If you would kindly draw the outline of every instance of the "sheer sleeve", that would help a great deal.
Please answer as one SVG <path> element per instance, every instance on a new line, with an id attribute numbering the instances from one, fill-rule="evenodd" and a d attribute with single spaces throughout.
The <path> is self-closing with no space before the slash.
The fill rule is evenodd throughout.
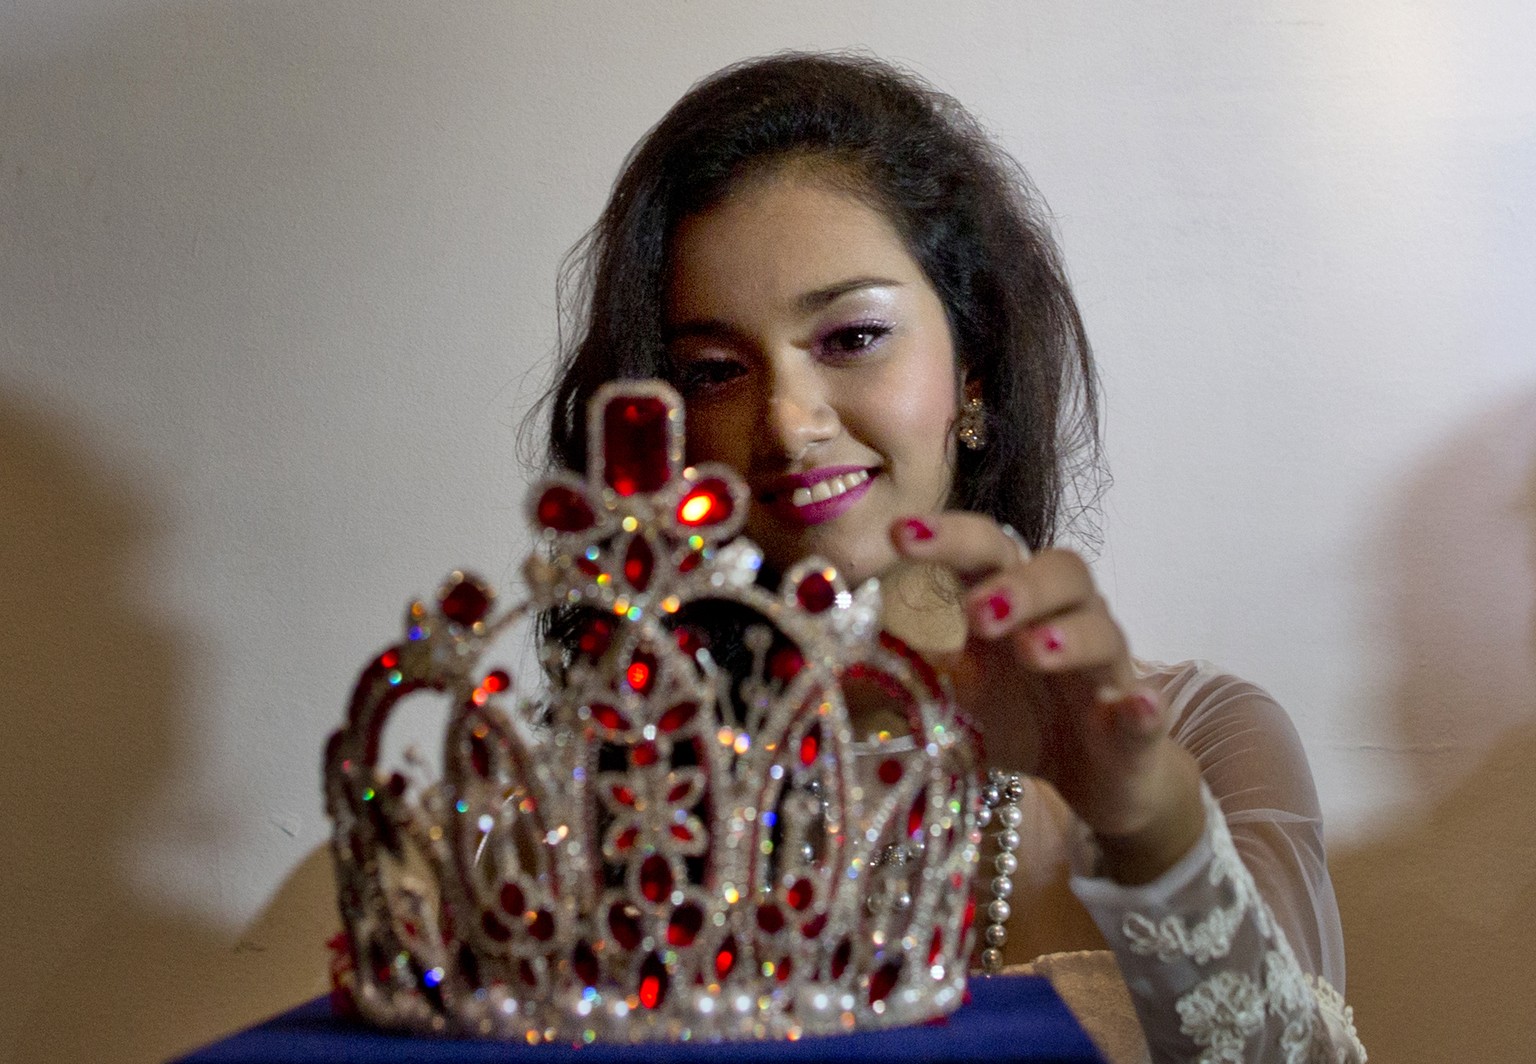
<path id="1" fill-rule="evenodd" d="M 1344 962 L 1338 911 L 1326 865 L 1320 815 L 1310 772 L 1296 732 L 1282 709 L 1259 689 L 1199 663 L 1149 671 L 1146 681 L 1160 687 L 1176 714 L 1171 736 L 1194 755 L 1200 767 L 1207 815 L 1205 833 L 1192 851 L 1154 882 L 1131 888 L 1092 875 L 1092 855 L 1086 848 L 1078 857 L 1072 887 L 1110 943 L 1133 999 L 1153 1060 L 1161 1062 L 1354 1062 L 1366 1059 L 1343 1000 Z"/>

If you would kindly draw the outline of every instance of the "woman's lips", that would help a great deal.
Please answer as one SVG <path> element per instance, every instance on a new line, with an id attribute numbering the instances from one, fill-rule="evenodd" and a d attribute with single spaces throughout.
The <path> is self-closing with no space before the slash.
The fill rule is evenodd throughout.
<path id="1" fill-rule="evenodd" d="M 773 482 L 758 497 L 774 515 L 786 522 L 807 526 L 828 522 L 846 512 L 867 492 L 877 471 L 857 466 L 821 468 L 804 474 L 781 477 Z"/>

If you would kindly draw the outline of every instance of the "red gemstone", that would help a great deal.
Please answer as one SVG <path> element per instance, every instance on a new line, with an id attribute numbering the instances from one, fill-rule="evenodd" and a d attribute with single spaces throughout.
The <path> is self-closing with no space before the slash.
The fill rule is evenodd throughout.
<path id="1" fill-rule="evenodd" d="M 614 845 L 615 849 L 621 852 L 628 851 L 634 844 L 638 836 L 639 828 L 631 826 L 621 831 L 615 840 Z"/>
<path id="2" fill-rule="evenodd" d="M 536 506 L 536 518 L 543 527 L 562 533 L 581 531 L 592 526 L 596 522 L 594 512 L 581 493 L 565 485 L 554 485 L 547 489 L 540 497 Z"/>
<path id="3" fill-rule="evenodd" d="M 799 747 L 799 759 L 803 765 L 809 766 L 815 762 L 819 753 L 819 743 L 821 730 L 818 722 L 802 737 Z"/>
<path id="4" fill-rule="evenodd" d="M 931 967 L 935 963 L 942 952 L 943 946 L 943 940 L 942 927 L 936 927 L 931 941 L 928 959 L 928 963 Z"/>
<path id="5" fill-rule="evenodd" d="M 638 996 L 641 1004 L 648 1009 L 654 1009 L 664 1001 L 668 987 L 669 977 L 664 965 L 656 955 L 652 954 L 643 963 L 640 970 L 640 983 Z"/>
<path id="6" fill-rule="evenodd" d="M 535 938 L 541 941 L 546 941 L 552 937 L 555 929 L 554 916 L 547 910 L 540 909 L 535 915 L 528 928 L 530 934 Z"/>
<path id="7" fill-rule="evenodd" d="M 641 695 L 648 692 L 654 679 L 656 659 L 650 654 L 642 652 L 634 656 L 626 670 L 626 680 L 631 688 Z"/>
<path id="8" fill-rule="evenodd" d="M 968 932 L 973 925 L 974 921 L 976 906 L 974 895 L 967 898 L 962 921 L 962 932 Z"/>
<path id="9" fill-rule="evenodd" d="M 804 923 L 801 928 L 802 935 L 808 939 L 816 938 L 823 932 L 828 922 L 828 917 L 825 912 Z"/>
<path id="10" fill-rule="evenodd" d="M 797 911 L 804 911 L 810 904 L 813 899 L 814 891 L 809 879 L 801 878 L 789 888 L 786 894 L 786 899 L 791 907 Z"/>
<path id="11" fill-rule="evenodd" d="M 834 979 L 840 978 L 846 969 L 851 957 L 851 940 L 845 937 L 835 950 L 830 961 L 830 968 L 831 974 Z"/>
<path id="12" fill-rule="evenodd" d="M 625 555 L 623 569 L 626 580 L 638 591 L 644 591 L 649 583 L 654 565 L 654 553 L 645 539 L 636 535 L 631 541 Z"/>
<path id="13" fill-rule="evenodd" d="M 679 573 L 685 574 L 692 571 L 704 560 L 704 554 L 702 550 L 696 550 L 686 555 L 678 565 L 678 569 Z"/>
<path id="14" fill-rule="evenodd" d="M 531 987 L 536 987 L 538 982 L 536 973 L 532 964 L 529 960 L 525 959 L 519 963 L 519 973 L 520 977 L 524 983 Z"/>
<path id="15" fill-rule="evenodd" d="M 662 714 L 657 722 L 657 726 L 661 732 L 669 734 L 676 731 L 690 720 L 696 712 L 698 707 L 695 703 L 688 702 L 674 705 Z"/>
<path id="16" fill-rule="evenodd" d="M 727 484 L 718 478 L 710 478 L 700 482 L 684 496 L 677 509 L 676 517 L 679 523 L 692 527 L 719 523 L 729 518 L 733 509 L 733 503 Z"/>
<path id="17" fill-rule="evenodd" d="M 512 937 L 511 929 L 493 914 L 488 912 L 482 915 L 482 926 L 487 936 L 498 942 L 506 942 Z"/>
<path id="18" fill-rule="evenodd" d="M 640 396 L 620 397 L 610 401 L 604 412 L 604 479 L 618 494 L 625 496 L 657 490 L 667 482 L 670 472 L 668 457 L 667 406 L 660 398 Z"/>
<path id="19" fill-rule="evenodd" d="M 716 953 L 714 965 L 717 978 L 722 980 L 726 978 L 734 966 L 736 958 L 736 942 L 734 936 L 729 936 Z"/>
<path id="20" fill-rule="evenodd" d="M 470 626 L 484 617 L 490 606 L 490 595 L 486 588 L 471 577 L 464 577 L 443 593 L 439 603 L 442 613 L 450 621 L 463 626 Z"/>
<path id="21" fill-rule="evenodd" d="M 617 902 L 610 909 L 608 923 L 615 940 L 626 949 L 635 949 L 640 943 L 643 937 L 639 910 L 627 903 Z"/>
<path id="22" fill-rule="evenodd" d="M 469 741 L 471 766 L 476 773 L 483 778 L 487 778 L 491 775 L 490 752 L 489 745 L 484 735 L 472 733 Z"/>
<path id="23" fill-rule="evenodd" d="M 599 978 L 599 965 L 598 960 L 591 946 L 585 942 L 579 942 L 572 952 L 572 969 L 584 986 L 595 986 Z"/>
<path id="24" fill-rule="evenodd" d="M 786 645 L 777 648 L 769 655 L 768 670 L 772 678 L 786 683 L 795 677 L 804 666 L 804 658 L 795 647 Z"/>
<path id="25" fill-rule="evenodd" d="M 497 693 L 508 689 L 510 685 L 510 675 L 504 670 L 497 669 L 489 672 L 482 683 L 482 687 L 488 692 Z"/>
<path id="26" fill-rule="evenodd" d="M 500 892 L 500 901 L 503 909 L 507 912 L 514 915 L 522 915 L 526 908 L 525 896 L 520 887 L 514 883 L 508 883 L 503 885 Z"/>
<path id="27" fill-rule="evenodd" d="M 614 627 L 611 618 L 598 615 L 589 617 L 583 624 L 577 640 L 577 646 L 581 653 L 592 658 L 598 658 L 606 651 L 611 642 Z"/>
<path id="28" fill-rule="evenodd" d="M 903 774 L 901 762 L 893 758 L 889 758 L 881 762 L 878 768 L 878 778 L 887 785 L 893 785 L 899 782 Z"/>
<path id="29" fill-rule="evenodd" d="M 895 986 L 901 967 L 901 961 L 889 961 L 871 976 L 868 1001 L 872 1004 L 884 1000 Z"/>
<path id="30" fill-rule="evenodd" d="M 667 936 L 668 944 L 677 947 L 686 947 L 692 943 L 702 927 L 704 916 L 702 909 L 697 905 L 690 903 L 675 910 L 669 922 Z"/>
<path id="31" fill-rule="evenodd" d="M 625 806 L 634 806 L 636 797 L 633 791 L 625 785 L 620 784 L 612 787 L 612 793 L 616 801 Z"/>
<path id="32" fill-rule="evenodd" d="M 672 892 L 675 880 L 670 864 L 665 857 L 654 853 L 642 863 L 640 871 L 640 889 L 643 896 L 652 903 L 659 903 L 666 899 Z"/>
<path id="33" fill-rule="evenodd" d="M 927 794 L 925 786 L 918 794 L 909 812 L 907 823 L 907 833 L 910 838 L 920 836 L 923 830 L 923 825 L 927 809 Z"/>
<path id="34" fill-rule="evenodd" d="M 670 832 L 674 838 L 686 843 L 694 841 L 694 835 L 685 825 L 675 824 L 670 827 Z"/>
<path id="35" fill-rule="evenodd" d="M 597 703 L 590 706 L 592 718 L 605 728 L 615 731 L 629 730 L 630 722 L 612 705 Z"/>
<path id="36" fill-rule="evenodd" d="M 836 601 L 836 591 L 831 581 L 822 572 L 812 572 L 804 577 L 796 588 L 796 598 L 800 605 L 810 613 L 820 613 L 830 608 Z"/>
<path id="37" fill-rule="evenodd" d="M 676 803 L 682 800 L 688 793 L 690 789 L 689 783 L 685 780 L 674 784 L 668 791 L 667 800 L 671 803 Z"/>
<path id="38" fill-rule="evenodd" d="M 632 763 L 637 766 L 648 766 L 654 764 L 658 758 L 658 752 L 654 743 L 642 742 L 632 748 L 630 755 Z"/>
<path id="39" fill-rule="evenodd" d="M 383 653 L 379 659 L 379 665 L 386 669 L 393 669 L 398 665 L 400 658 L 399 654 L 396 650 L 392 649 Z"/>
<path id="40" fill-rule="evenodd" d="M 775 904 L 764 904 L 759 906 L 756 918 L 759 928 L 769 934 L 775 934 L 782 930 L 785 925 L 785 918 L 782 912 Z"/>

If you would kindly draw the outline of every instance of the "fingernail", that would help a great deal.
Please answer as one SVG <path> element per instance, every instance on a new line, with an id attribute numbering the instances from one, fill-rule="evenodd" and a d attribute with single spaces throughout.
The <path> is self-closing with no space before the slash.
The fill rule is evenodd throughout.
<path id="1" fill-rule="evenodd" d="M 1007 595 L 1002 592 L 995 592 L 984 600 L 983 607 L 986 617 L 995 623 L 1005 620 L 1012 613 L 1012 605 Z"/>
<path id="2" fill-rule="evenodd" d="M 908 519 L 903 522 L 903 533 L 906 538 L 913 541 L 926 541 L 934 538 L 934 533 L 930 526 L 918 519 Z"/>
<path id="3" fill-rule="evenodd" d="M 1063 634 L 1059 628 L 1047 625 L 1035 629 L 1032 634 L 1032 639 L 1037 648 L 1043 652 L 1053 654 L 1060 652 L 1064 646 Z"/>

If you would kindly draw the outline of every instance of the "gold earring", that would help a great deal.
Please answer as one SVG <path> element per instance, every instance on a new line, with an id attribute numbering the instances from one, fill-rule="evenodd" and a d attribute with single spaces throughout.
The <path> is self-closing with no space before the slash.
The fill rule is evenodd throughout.
<path id="1" fill-rule="evenodd" d="M 957 422 L 957 438 L 967 449 L 975 451 L 984 447 L 987 441 L 986 417 L 983 402 L 979 396 L 971 396 L 964 401 Z"/>

